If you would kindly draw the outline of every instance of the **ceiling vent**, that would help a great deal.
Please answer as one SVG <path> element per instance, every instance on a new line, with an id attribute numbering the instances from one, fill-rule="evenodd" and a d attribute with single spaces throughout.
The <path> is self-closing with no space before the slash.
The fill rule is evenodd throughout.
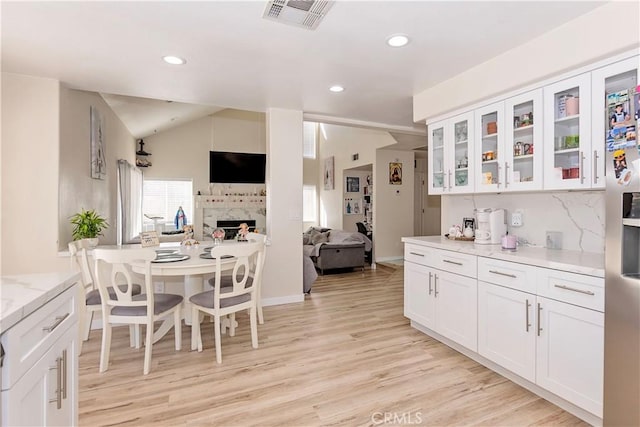
<path id="1" fill-rule="evenodd" d="M 315 30 L 333 4 L 333 1 L 317 0 L 272 0 L 267 3 L 263 16 L 266 20 L 267 19 L 312 30 Z"/>

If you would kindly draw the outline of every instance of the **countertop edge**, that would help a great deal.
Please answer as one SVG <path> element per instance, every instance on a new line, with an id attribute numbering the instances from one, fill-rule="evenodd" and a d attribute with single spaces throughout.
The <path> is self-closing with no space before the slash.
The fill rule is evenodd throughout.
<path id="1" fill-rule="evenodd" d="M 502 251 L 500 245 L 476 245 L 472 242 L 450 240 L 440 236 L 415 236 L 401 238 L 402 243 L 409 243 L 432 248 L 446 250 L 494 259 L 507 261 L 574 273 L 603 278 L 605 277 L 604 264 L 604 254 L 542 248 L 524 247 L 516 251 Z"/>

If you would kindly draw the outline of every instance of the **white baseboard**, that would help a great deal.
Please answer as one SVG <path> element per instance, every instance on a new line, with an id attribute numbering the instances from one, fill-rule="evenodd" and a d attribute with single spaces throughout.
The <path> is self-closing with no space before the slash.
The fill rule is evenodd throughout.
<path id="1" fill-rule="evenodd" d="M 395 257 L 377 257 L 375 258 L 375 262 L 395 261 L 396 261 L 404 259 L 403 258 L 403 256 L 399 256 Z"/>
<path id="2" fill-rule="evenodd" d="M 304 301 L 304 294 L 298 294 L 292 295 L 282 297 L 266 298 L 262 298 L 262 303 L 263 307 L 268 306 L 288 304 L 302 302 Z"/>

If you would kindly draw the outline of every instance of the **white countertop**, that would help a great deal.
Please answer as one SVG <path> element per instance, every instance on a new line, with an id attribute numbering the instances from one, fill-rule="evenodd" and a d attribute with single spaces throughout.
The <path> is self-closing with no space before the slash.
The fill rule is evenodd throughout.
<path id="1" fill-rule="evenodd" d="M 80 273 L 70 272 L 64 272 L 7 276 L 0 277 L 0 333 L 4 332 L 36 310 L 75 284 L 80 278 Z"/>
<path id="2" fill-rule="evenodd" d="M 415 237 L 403 237 L 402 242 L 468 254 L 531 265 L 604 278 L 604 268 L 605 258 L 604 254 L 578 251 L 551 249 L 519 246 L 516 251 L 503 251 L 500 245 L 480 245 L 473 242 L 451 240 L 441 236 L 417 236 Z"/>

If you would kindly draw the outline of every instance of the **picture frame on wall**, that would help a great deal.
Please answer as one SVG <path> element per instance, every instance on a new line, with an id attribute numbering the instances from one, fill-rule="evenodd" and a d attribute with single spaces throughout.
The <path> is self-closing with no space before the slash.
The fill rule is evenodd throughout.
<path id="1" fill-rule="evenodd" d="M 402 185 L 402 162 L 389 162 L 389 184 L 394 185 Z"/>
<path id="2" fill-rule="evenodd" d="M 356 193 L 360 192 L 359 179 L 359 177 L 346 177 L 346 192 L 356 192 Z"/>
<path id="3" fill-rule="evenodd" d="M 91 173 L 91 178 L 104 180 L 106 176 L 105 143 L 103 122 L 101 113 L 96 107 L 90 106 L 90 129 Z"/>
<path id="4" fill-rule="evenodd" d="M 326 190 L 332 190 L 335 188 L 334 175 L 334 156 L 330 156 L 324 160 L 324 172 L 323 170 L 324 188 Z"/>
<path id="5" fill-rule="evenodd" d="M 363 207 L 363 202 L 361 198 L 344 198 L 344 213 L 347 215 L 353 215 L 362 214 L 364 206 Z"/>

